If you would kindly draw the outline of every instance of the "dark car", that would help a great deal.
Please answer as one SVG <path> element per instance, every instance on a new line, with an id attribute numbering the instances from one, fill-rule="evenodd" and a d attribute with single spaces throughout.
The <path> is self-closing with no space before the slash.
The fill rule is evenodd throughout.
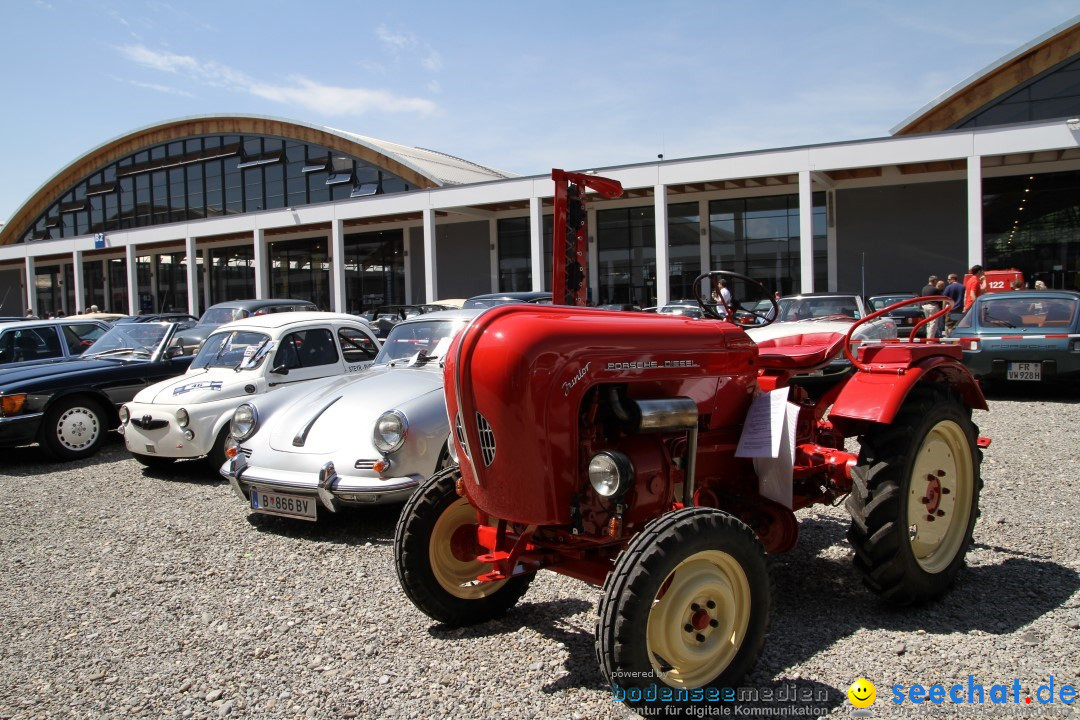
<path id="1" fill-rule="evenodd" d="M 551 292 L 529 291 L 527 292 L 509 292 L 482 294 L 467 299 L 462 306 L 462 309 L 482 309 L 492 307 L 496 305 L 510 303 L 552 304 L 552 296 Z"/>
<path id="2" fill-rule="evenodd" d="M 118 407 L 132 399 L 138 391 L 161 380 L 184 373 L 192 361 L 192 355 L 182 355 L 170 344 L 179 327 L 178 323 L 130 323 L 112 326 L 80 357 L 62 362 L 16 369 L 0 374 L 0 448 L 39 442 L 50 455 L 62 460 L 73 460 L 87 457 L 98 451 L 107 431 L 119 426 Z"/>
<path id="3" fill-rule="evenodd" d="M 911 329 L 926 317 L 920 304 L 911 304 L 893 310 L 884 316 L 891 318 L 896 323 L 899 337 L 908 337 Z M 898 302 L 916 297 L 914 293 L 897 292 L 868 297 L 868 301 L 871 311 L 878 311 Z M 926 337 L 926 324 L 917 333 L 917 337 Z"/>
<path id="4" fill-rule="evenodd" d="M 23 367 L 65 361 L 79 356 L 107 331 L 109 326 L 105 322 L 86 320 L 55 319 L 51 320 L 23 320 L 3 324 L 0 328 L 0 372 Z"/>
<path id="5" fill-rule="evenodd" d="M 951 332 L 950 340 L 958 342 L 963 351 L 963 361 L 975 377 L 982 380 L 1045 383 L 1061 380 L 1080 382 L 1080 293 L 1061 290 L 1021 290 L 980 295 Z"/>
<path id="6" fill-rule="evenodd" d="M 223 324 L 244 318 L 272 313 L 296 311 L 317 311 L 318 307 L 313 302 L 293 299 L 276 299 L 256 300 L 252 299 L 223 302 L 209 307 L 203 314 L 196 325 L 176 334 L 173 343 L 184 349 L 184 354 L 193 353 L 212 331 Z"/>

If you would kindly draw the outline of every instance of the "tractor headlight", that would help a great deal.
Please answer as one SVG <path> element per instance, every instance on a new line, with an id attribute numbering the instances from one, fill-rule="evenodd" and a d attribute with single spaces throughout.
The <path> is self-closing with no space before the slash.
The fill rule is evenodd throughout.
<path id="1" fill-rule="evenodd" d="M 255 407 L 249 404 L 245 403 L 239 406 L 234 412 L 231 422 L 230 433 L 237 441 L 243 441 L 250 437 L 255 432 L 258 421 L 258 416 Z"/>
<path id="2" fill-rule="evenodd" d="M 118 412 L 118 414 L 121 425 L 125 425 L 129 422 L 130 418 L 130 411 L 126 405 L 122 405 Z"/>
<path id="3" fill-rule="evenodd" d="M 180 428 L 186 428 L 190 422 L 190 418 L 188 413 L 185 408 L 180 408 L 176 413 L 176 417 L 177 423 Z"/>
<path id="4" fill-rule="evenodd" d="M 590 461 L 588 469 L 589 480 L 594 490 L 603 497 L 612 497 L 621 495 L 629 489 L 634 479 L 633 467 L 629 459 L 624 453 L 605 451 L 597 454 Z"/>
<path id="5" fill-rule="evenodd" d="M 384 412 L 376 421 L 373 434 L 373 443 L 380 452 L 387 453 L 394 452 L 402 446 L 408 431 L 408 423 L 404 414 L 396 410 Z"/>

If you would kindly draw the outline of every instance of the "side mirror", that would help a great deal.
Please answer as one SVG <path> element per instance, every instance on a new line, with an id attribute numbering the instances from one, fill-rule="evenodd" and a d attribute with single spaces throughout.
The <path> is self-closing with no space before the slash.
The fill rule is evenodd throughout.
<path id="1" fill-rule="evenodd" d="M 170 359 L 185 355 L 185 349 L 182 343 L 168 347 L 166 351 L 166 357 Z"/>
<path id="2" fill-rule="evenodd" d="M 273 368 L 270 372 L 274 374 L 286 376 L 289 374 L 289 368 L 283 364 Z"/>

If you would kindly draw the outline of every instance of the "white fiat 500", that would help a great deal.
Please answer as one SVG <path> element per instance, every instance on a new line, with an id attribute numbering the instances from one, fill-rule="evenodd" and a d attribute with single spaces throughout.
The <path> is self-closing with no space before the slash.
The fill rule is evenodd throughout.
<path id="1" fill-rule="evenodd" d="M 232 458 L 220 469 L 235 491 L 255 512 L 316 521 L 320 512 L 335 512 L 339 506 L 403 502 L 423 480 L 452 463 L 447 445 L 449 426 L 443 388 L 442 361 L 453 337 L 477 314 L 477 310 L 453 310 L 426 314 L 398 322 L 390 332 L 372 368 L 355 378 L 336 378 L 309 384 L 303 391 L 289 390 L 254 399 L 239 406 L 233 416 L 232 433 L 226 452 Z"/>
<path id="2" fill-rule="evenodd" d="M 216 471 L 225 461 L 224 447 L 234 409 L 246 400 L 325 377 L 356 373 L 371 366 L 380 346 L 365 320 L 351 315 L 319 312 L 289 312 L 248 318 L 220 326 L 206 339 L 186 374 L 145 388 L 120 409 L 121 430 L 126 446 L 138 461 L 149 467 L 162 467 L 178 459 L 206 456 Z"/>

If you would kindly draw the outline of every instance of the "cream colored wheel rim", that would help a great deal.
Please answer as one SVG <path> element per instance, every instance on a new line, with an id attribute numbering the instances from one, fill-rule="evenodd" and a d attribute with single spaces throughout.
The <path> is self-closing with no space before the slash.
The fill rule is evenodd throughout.
<path id="1" fill-rule="evenodd" d="M 907 526 L 913 554 L 920 567 L 928 573 L 935 574 L 944 571 L 953 561 L 960 551 L 967 534 L 973 496 L 974 474 L 967 436 L 962 428 L 954 421 L 942 421 L 933 427 L 925 438 L 917 453 L 910 481 L 907 502 Z"/>
<path id="2" fill-rule="evenodd" d="M 649 658 L 655 672 L 669 686 L 692 688 L 702 687 L 717 677 L 730 665 L 744 640 L 749 624 L 752 601 L 749 582 L 740 564 L 729 554 L 714 549 L 694 554 L 679 564 L 664 581 L 650 611 L 647 627 L 647 642 Z"/>
<path id="3" fill-rule="evenodd" d="M 450 594 L 462 599 L 479 599 L 493 594 L 503 586 L 506 581 L 481 583 L 477 581 L 478 575 L 491 570 L 493 566 L 474 560 L 462 560 L 453 553 L 453 540 L 455 532 L 464 525 L 477 525 L 476 511 L 465 498 L 461 498 L 448 507 L 437 520 L 432 531 L 429 548 L 429 555 L 432 571 L 439 585 Z"/>

